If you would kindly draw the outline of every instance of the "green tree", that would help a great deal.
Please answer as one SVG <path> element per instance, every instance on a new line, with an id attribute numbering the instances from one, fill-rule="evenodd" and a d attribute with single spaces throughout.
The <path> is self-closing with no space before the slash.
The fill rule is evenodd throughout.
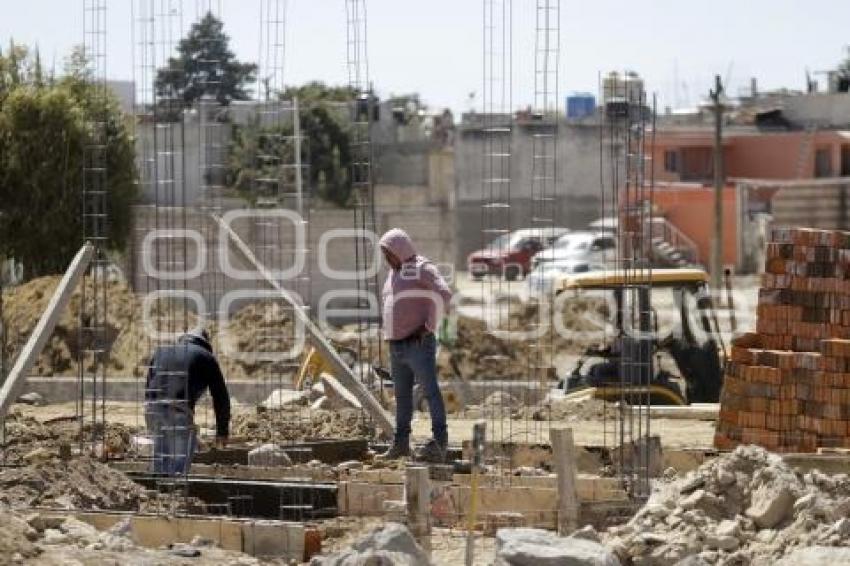
<path id="1" fill-rule="evenodd" d="M 168 98 L 181 97 L 186 107 L 190 106 L 204 95 L 212 95 L 220 104 L 227 105 L 233 100 L 246 100 L 250 97 L 245 87 L 256 80 L 257 64 L 238 62 L 229 47 L 230 37 L 223 32 L 223 22 L 208 12 L 200 22 L 193 24 L 188 34 L 178 45 L 178 57 L 170 58 L 166 67 L 158 70 L 155 83 L 158 96 Z"/>
<path id="2" fill-rule="evenodd" d="M 341 206 L 347 205 L 351 194 L 350 170 L 352 163 L 350 144 L 351 140 L 349 106 L 353 98 L 353 92 L 350 88 L 328 86 L 320 82 L 311 82 L 298 87 L 288 87 L 279 97 L 288 100 L 298 97 L 304 162 L 309 163 L 308 174 L 305 180 L 320 198 Z M 262 194 L 265 185 L 255 182 L 259 178 L 288 175 L 288 171 L 281 171 L 272 163 L 257 158 L 258 155 L 279 155 L 283 163 L 292 163 L 294 154 L 291 142 L 285 140 L 294 133 L 292 125 L 288 124 L 278 127 L 260 127 L 258 118 L 252 125 L 235 127 L 229 170 L 231 184 L 250 201 L 268 195 Z M 282 182 L 289 183 L 293 181 L 284 177 Z"/>
<path id="3" fill-rule="evenodd" d="M 81 78 L 86 76 L 82 63 L 72 58 L 66 76 L 59 79 L 41 76 L 40 63 L 19 46 L 13 46 L 5 55 L 0 51 L 0 256 L 13 257 L 24 264 L 27 278 L 63 271 L 82 242 L 82 223 L 81 219 L 84 149 L 93 139 L 92 124 L 95 118 L 104 122 L 107 149 L 106 157 L 109 216 L 108 245 L 113 251 L 125 248 L 130 228 L 130 206 L 136 195 L 134 149 L 126 122 L 113 96 L 102 97 L 102 92 Z"/>

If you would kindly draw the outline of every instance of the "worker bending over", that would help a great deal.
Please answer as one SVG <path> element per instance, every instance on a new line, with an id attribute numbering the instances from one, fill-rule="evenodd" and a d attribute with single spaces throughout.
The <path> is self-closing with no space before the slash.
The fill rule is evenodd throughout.
<path id="1" fill-rule="evenodd" d="M 180 337 L 176 344 L 158 347 L 151 360 L 146 382 L 145 399 L 145 415 L 148 432 L 153 437 L 153 472 L 171 475 L 179 475 L 188 473 L 197 443 L 197 436 L 194 421 L 194 411 L 196 403 L 208 388 L 213 401 L 216 423 L 216 445 L 223 448 L 229 435 L 230 403 L 228 390 L 218 363 L 213 353 L 209 333 L 204 329 L 198 328 Z"/>
<path id="2" fill-rule="evenodd" d="M 390 269 L 382 291 L 382 311 L 383 333 L 390 346 L 390 370 L 393 381 L 396 406 L 396 431 L 393 444 L 382 457 L 392 459 L 410 456 L 410 438 L 413 409 L 413 394 L 414 380 L 418 380 L 426 396 L 431 418 L 433 438 L 416 455 L 417 459 L 429 462 L 445 462 L 448 438 L 445 409 L 437 378 L 435 330 L 440 316 L 449 309 L 452 292 L 434 264 L 417 253 L 409 236 L 405 231 L 394 227 L 381 237 L 379 244 Z"/>

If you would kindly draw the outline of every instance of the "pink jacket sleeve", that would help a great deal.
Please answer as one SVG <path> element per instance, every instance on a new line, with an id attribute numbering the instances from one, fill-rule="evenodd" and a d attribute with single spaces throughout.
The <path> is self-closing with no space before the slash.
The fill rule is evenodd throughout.
<path id="1" fill-rule="evenodd" d="M 421 269 L 420 280 L 425 288 L 439 294 L 443 303 L 443 312 L 446 312 L 449 308 L 453 293 L 445 280 L 435 265 L 429 262 L 423 264 Z"/>

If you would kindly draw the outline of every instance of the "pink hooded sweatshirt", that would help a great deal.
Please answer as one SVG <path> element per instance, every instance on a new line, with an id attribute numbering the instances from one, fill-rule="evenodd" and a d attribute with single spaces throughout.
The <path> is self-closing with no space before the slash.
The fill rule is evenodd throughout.
<path id="1" fill-rule="evenodd" d="M 386 340 L 399 340 L 409 337 L 423 326 L 433 333 L 436 329 L 439 316 L 447 310 L 452 297 L 452 292 L 436 266 L 426 258 L 417 254 L 409 235 L 402 229 L 394 228 L 384 233 L 379 242 L 380 246 L 390 251 L 402 264 L 399 270 L 391 269 L 384 283 L 382 294 L 383 333 Z"/>

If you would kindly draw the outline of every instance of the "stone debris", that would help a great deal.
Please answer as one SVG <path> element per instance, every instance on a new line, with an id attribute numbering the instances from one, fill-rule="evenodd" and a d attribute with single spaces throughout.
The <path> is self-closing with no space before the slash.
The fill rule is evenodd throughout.
<path id="1" fill-rule="evenodd" d="M 683 477 L 660 482 L 646 504 L 627 524 L 609 529 L 603 536 L 605 543 L 626 563 L 657 566 L 680 564 L 732 564 L 773 565 L 782 558 L 782 564 L 798 564 L 790 560 L 799 547 L 850 547 L 850 477 L 844 474 L 831 476 L 815 471 L 802 475 L 795 472 L 777 455 L 755 446 L 740 446 L 732 452 L 721 456 Z"/>
<path id="2" fill-rule="evenodd" d="M 310 410 L 305 407 L 287 406 L 277 410 L 247 411 L 235 415 L 231 424 L 231 435 L 249 439 L 253 442 L 272 442 L 299 441 L 309 439 L 325 439 L 329 438 L 342 439 L 372 437 L 371 426 L 366 420 L 362 411 L 352 409 L 328 410 Z"/>
<path id="3" fill-rule="evenodd" d="M 128 510 L 138 510 L 147 499 L 143 488 L 129 479 L 126 475 L 90 458 L 78 458 L 66 461 L 53 457 L 40 460 L 31 466 L 0 468 L 0 502 L 15 507 L 28 507 L 41 506 L 71 509 Z"/>
<path id="4" fill-rule="evenodd" d="M 310 566 L 355 566 L 376 565 L 411 566 L 426 566 L 430 564 L 427 554 L 418 544 L 409 530 L 404 525 L 392 522 L 375 529 L 352 544 L 350 549 L 327 556 L 314 556 L 310 562 Z"/>
<path id="5" fill-rule="evenodd" d="M 496 566 L 620 566 L 621 562 L 613 552 L 598 542 L 582 537 L 561 537 L 547 530 L 528 528 L 499 529 L 496 535 Z"/>
<path id="6" fill-rule="evenodd" d="M 150 549 L 141 547 L 129 536 L 128 521 L 120 522 L 109 531 L 99 531 L 89 524 L 72 517 L 51 516 L 40 513 L 33 513 L 23 516 L 20 512 L 0 507 L 0 564 L 32 564 L 47 565 L 70 564 L 121 564 L 125 566 L 147 566 L 153 564 L 168 564 L 208 566 L 226 564 L 250 566 L 260 564 L 258 560 L 242 553 L 225 551 L 211 545 L 199 544 L 194 541 L 188 544 L 175 544 L 169 549 Z"/>
<path id="7" fill-rule="evenodd" d="M 260 446 L 249 451 L 247 457 L 249 466 L 261 466 L 265 467 L 288 466 L 292 466 L 292 460 L 284 450 L 279 445 L 268 443 Z"/>
<path id="8" fill-rule="evenodd" d="M 42 395 L 36 392 L 29 392 L 22 395 L 16 399 L 16 402 L 19 403 L 36 406 L 43 406 L 47 404 L 46 401 Z"/>

